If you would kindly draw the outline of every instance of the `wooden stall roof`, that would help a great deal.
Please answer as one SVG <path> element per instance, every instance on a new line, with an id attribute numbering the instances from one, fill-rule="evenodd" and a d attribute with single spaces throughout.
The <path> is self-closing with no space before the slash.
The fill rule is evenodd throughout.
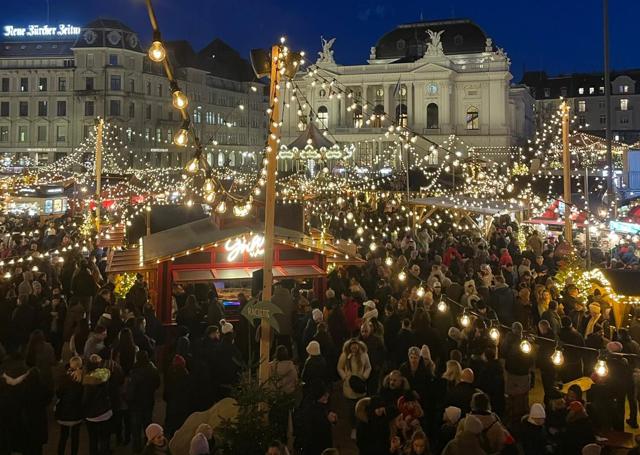
<path id="1" fill-rule="evenodd" d="M 112 273 L 139 272 L 149 270 L 155 270 L 157 266 L 153 263 L 140 263 L 140 252 L 139 247 L 136 246 L 125 249 L 111 249 L 107 257 L 107 262 L 106 273 Z"/>
<path id="2" fill-rule="evenodd" d="M 195 252 L 202 248 L 207 248 L 221 244 L 229 239 L 245 235 L 250 235 L 263 232 L 263 225 L 251 224 L 220 230 L 211 218 L 205 218 L 170 229 L 143 237 L 142 241 L 143 257 L 143 262 L 159 262 Z M 276 226 L 275 231 L 276 243 L 285 244 L 294 248 L 325 255 L 328 261 L 352 259 L 349 254 L 345 253 L 334 247 L 330 243 L 317 240 L 300 232 Z"/>
<path id="3" fill-rule="evenodd" d="M 98 241 L 98 247 L 122 247 L 125 243 L 125 229 L 123 224 L 120 223 L 115 225 L 109 226 L 105 226 L 101 228 L 101 232 Z"/>
<path id="4" fill-rule="evenodd" d="M 528 209 L 525 207 L 517 204 L 502 200 L 492 199 L 483 199 L 467 197 L 458 197 L 454 200 L 449 197 L 428 197 L 424 198 L 409 199 L 410 204 L 419 207 L 427 207 L 429 206 L 438 208 L 458 210 L 492 216 L 509 213 L 517 213 Z"/>

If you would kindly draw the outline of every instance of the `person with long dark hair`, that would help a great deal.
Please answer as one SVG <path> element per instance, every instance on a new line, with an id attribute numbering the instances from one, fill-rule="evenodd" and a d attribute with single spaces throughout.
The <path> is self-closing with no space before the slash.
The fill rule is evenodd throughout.
<path id="1" fill-rule="evenodd" d="M 35 367 L 39 369 L 42 381 L 53 391 L 53 381 L 52 368 L 56 363 L 54 350 L 51 344 L 46 341 L 45 336 L 42 330 L 38 329 L 31 333 L 25 352 L 25 362 L 30 367 Z"/>
<path id="2" fill-rule="evenodd" d="M 58 455 L 64 455 L 66 451 L 67 443 L 70 436 L 71 442 L 71 455 L 77 455 L 79 448 L 79 433 L 83 417 L 82 409 L 83 389 L 82 381 L 83 377 L 83 365 L 82 358 L 78 356 L 74 356 L 66 367 L 66 372 L 62 377 L 59 385 L 56 391 L 57 400 L 54 411 L 55 418 L 60 426 L 60 437 L 58 445 Z"/>

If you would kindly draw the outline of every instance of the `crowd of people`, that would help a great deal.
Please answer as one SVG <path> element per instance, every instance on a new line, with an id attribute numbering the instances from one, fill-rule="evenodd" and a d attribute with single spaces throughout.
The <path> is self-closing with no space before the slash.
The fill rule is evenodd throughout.
<path id="1" fill-rule="evenodd" d="M 563 240 L 528 232 L 522 249 L 518 240 L 521 227 L 506 218 L 497 219 L 489 240 L 443 223 L 437 228 L 408 229 L 394 204 L 381 204 L 375 210 L 362 202 L 353 215 L 337 206 L 335 235 L 346 239 L 363 234 L 344 219 L 366 220 L 381 216 L 392 233 L 378 243 L 361 245 L 365 266 L 336 267 L 328 276 L 326 290 L 310 290 L 291 280 L 275 284 L 272 302 L 280 308 L 271 363 L 272 387 L 291 396 L 291 441 L 287 442 L 289 415 L 271 416 L 281 430 L 281 439 L 264 448 L 268 455 L 283 455 L 290 450 L 303 455 L 338 454 L 335 426 L 343 428 L 361 455 L 550 454 L 599 454 L 607 431 L 625 429 L 625 403 L 629 404 L 628 426 L 637 428 L 640 375 L 635 363 L 640 351 L 640 312 L 624 324 L 615 320 L 611 300 L 601 285 L 582 290 L 568 280 L 561 288 L 555 276 L 571 249 Z M 81 235 L 78 220 L 67 217 L 41 225 L 37 218 L 15 217 L 1 220 L 7 234 L 0 245 L 0 255 L 12 268 L 0 285 L 0 454 L 41 454 L 45 444 L 56 444 L 58 455 L 79 453 L 82 428 L 86 428 L 90 455 L 106 455 L 117 447 L 130 446 L 135 453 L 169 454 L 169 441 L 193 412 L 207 410 L 222 398 L 232 396 L 244 372 L 254 369 L 259 335 L 247 320 L 229 321 L 213 286 L 173 286 L 176 329 L 168 331 L 157 319 L 141 274 L 123 299 L 116 298 L 114 284 L 105 273 L 106 252 Z M 217 454 L 216 430 L 202 424 L 191 436 L 189 455 Z M 560 386 L 587 375 L 594 381 L 587 393 L 576 383 L 563 392 Z M 618 263 L 633 265 L 634 251 L 618 249 Z M 563 363 L 551 359 L 562 345 Z M 605 374 L 594 373 L 605 358 Z M 536 380 L 542 393 L 532 399 Z M 249 296 L 240 295 L 241 306 L 249 304 Z M 158 396 L 164 403 L 164 412 L 158 413 Z"/>

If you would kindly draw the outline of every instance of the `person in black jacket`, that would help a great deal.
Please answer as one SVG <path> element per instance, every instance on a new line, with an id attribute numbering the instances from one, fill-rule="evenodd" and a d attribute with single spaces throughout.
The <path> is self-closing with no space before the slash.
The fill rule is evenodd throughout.
<path id="1" fill-rule="evenodd" d="M 106 455 L 109 451 L 109 427 L 110 421 L 113 415 L 110 384 L 111 373 L 109 369 L 102 367 L 102 360 L 98 355 L 94 354 L 89 359 L 82 382 L 83 386 L 83 408 L 89 436 L 90 455 Z"/>
<path id="2" fill-rule="evenodd" d="M 583 371 L 582 350 L 570 346 L 565 346 L 565 359 L 564 366 L 558 371 L 563 382 L 570 382 L 583 376 Z M 559 340 L 566 345 L 580 346 L 584 346 L 584 338 L 574 327 L 571 318 L 565 316 L 561 318 L 561 328 L 558 334 Z"/>
<path id="3" fill-rule="evenodd" d="M 70 435 L 71 441 L 71 455 L 77 455 L 79 447 L 79 433 L 83 417 L 82 407 L 83 391 L 82 378 L 83 369 L 82 358 L 78 356 L 74 356 L 70 360 L 67 366 L 66 373 L 61 379 L 56 392 L 57 402 L 55 406 L 55 417 L 60 426 L 60 437 L 58 445 L 58 454 L 63 455 L 66 450 L 67 442 Z"/>
<path id="4" fill-rule="evenodd" d="M 312 341 L 307 345 L 306 350 L 308 357 L 302 370 L 301 377 L 303 384 L 303 392 L 306 395 L 312 391 L 314 387 L 323 386 L 329 382 L 329 378 L 326 361 L 322 355 L 320 345 L 317 341 Z"/>
<path id="5" fill-rule="evenodd" d="M 136 362 L 130 374 L 130 380 L 126 392 L 126 398 L 131 414 L 131 426 L 133 447 L 134 451 L 138 452 L 143 449 L 142 438 L 142 432 L 151 423 L 151 419 L 155 400 L 155 392 L 160 385 L 160 375 L 154 364 L 150 360 L 146 351 L 142 350 L 136 354 Z"/>
<path id="6" fill-rule="evenodd" d="M 186 362 L 184 358 L 175 354 L 172 364 L 166 372 L 163 397 L 166 403 L 166 414 L 164 427 L 168 437 L 171 438 L 176 430 L 180 428 L 191 413 L 192 409 L 191 376 L 186 367 Z"/>
<path id="7" fill-rule="evenodd" d="M 460 382 L 453 387 L 446 395 L 445 404 L 447 406 L 452 406 L 460 408 L 462 412 L 462 416 L 464 416 L 471 410 L 471 399 L 478 390 L 473 385 L 475 379 L 473 370 L 467 368 L 462 371 Z"/>
<path id="8" fill-rule="evenodd" d="M 366 397 L 359 400 L 356 405 L 356 416 L 358 421 L 356 442 L 360 455 L 388 455 L 390 436 L 390 423 L 397 414 L 392 411 L 388 413 L 386 408 L 384 399 L 378 395 L 370 398 Z"/>
<path id="9" fill-rule="evenodd" d="M 316 383 L 311 392 L 303 401 L 294 418 L 297 426 L 295 430 L 295 444 L 301 451 L 304 455 L 319 455 L 327 448 L 333 447 L 332 429 L 331 426 L 337 422 L 337 415 L 328 409 L 329 393 L 324 385 Z"/>

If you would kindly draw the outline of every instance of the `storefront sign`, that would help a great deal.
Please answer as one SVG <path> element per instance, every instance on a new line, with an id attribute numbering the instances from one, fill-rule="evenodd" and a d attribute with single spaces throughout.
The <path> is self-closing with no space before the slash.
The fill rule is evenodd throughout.
<path id="1" fill-rule="evenodd" d="M 279 314 L 283 314 L 282 310 L 276 305 L 268 301 L 263 301 L 259 302 L 246 304 L 241 312 L 241 313 L 252 325 L 255 319 L 268 320 L 271 326 L 279 333 L 279 325 L 275 315 Z"/>
<path id="2" fill-rule="evenodd" d="M 16 27 L 12 25 L 7 25 L 3 27 L 3 37 L 59 37 L 76 36 L 81 33 L 81 27 L 69 25 L 70 24 L 61 24 L 56 26 L 40 25 L 29 25 L 26 27 Z"/>
<path id="3" fill-rule="evenodd" d="M 248 240 L 244 237 L 233 240 L 227 240 L 224 247 L 226 252 L 228 253 L 227 258 L 228 262 L 233 262 L 245 253 L 248 253 L 250 257 L 256 257 L 264 255 L 264 244 L 265 240 L 262 235 L 257 234 Z"/>
<path id="4" fill-rule="evenodd" d="M 640 225 L 638 224 L 625 222 L 615 221 L 610 221 L 609 226 L 610 230 L 623 233 L 636 234 L 640 233 Z"/>

